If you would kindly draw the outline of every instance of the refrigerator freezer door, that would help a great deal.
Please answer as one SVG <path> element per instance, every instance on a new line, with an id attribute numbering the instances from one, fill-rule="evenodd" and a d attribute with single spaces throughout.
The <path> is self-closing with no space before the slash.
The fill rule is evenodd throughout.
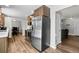
<path id="1" fill-rule="evenodd" d="M 41 39 L 39 38 L 32 37 L 32 46 L 36 48 L 37 50 L 41 51 L 42 47 L 41 44 L 42 46 Z"/>

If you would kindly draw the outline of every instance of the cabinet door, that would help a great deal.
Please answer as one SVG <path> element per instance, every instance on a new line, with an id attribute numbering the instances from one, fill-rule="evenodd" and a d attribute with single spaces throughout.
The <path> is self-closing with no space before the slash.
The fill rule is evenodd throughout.
<path id="1" fill-rule="evenodd" d="M 0 18 L 0 26 L 4 26 L 4 16 L 1 15 Z"/>
<path id="2" fill-rule="evenodd" d="M 40 7 L 34 11 L 34 16 L 49 16 L 50 12 L 48 11 L 50 11 L 48 7 L 46 6 L 42 6 Z"/>
<path id="3" fill-rule="evenodd" d="M 6 53 L 7 51 L 7 47 L 8 49 L 7 44 L 7 38 L 0 38 L 0 53 Z"/>
<path id="4" fill-rule="evenodd" d="M 2 26 L 3 20 L 2 22 L 2 17 L 0 15 L 0 26 Z"/>
<path id="5" fill-rule="evenodd" d="M 45 16 L 49 16 L 50 12 L 49 13 L 49 8 L 44 6 L 43 9 L 43 15 Z"/>

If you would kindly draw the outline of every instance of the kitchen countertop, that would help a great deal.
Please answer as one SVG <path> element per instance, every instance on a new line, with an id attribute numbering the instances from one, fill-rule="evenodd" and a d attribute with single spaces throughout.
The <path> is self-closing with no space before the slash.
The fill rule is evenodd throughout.
<path id="1" fill-rule="evenodd" d="M 0 38 L 8 37 L 8 29 L 4 30 L 0 30 Z"/>
<path id="2" fill-rule="evenodd" d="M 32 30 L 32 26 L 28 25 L 25 30 L 29 32 L 33 31 Z"/>

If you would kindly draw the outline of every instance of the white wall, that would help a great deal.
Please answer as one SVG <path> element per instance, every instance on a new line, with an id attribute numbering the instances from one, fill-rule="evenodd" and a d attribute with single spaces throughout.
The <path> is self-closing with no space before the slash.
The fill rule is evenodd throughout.
<path id="1" fill-rule="evenodd" d="M 78 17 L 74 17 L 76 18 L 68 19 L 64 20 L 64 27 L 68 29 L 69 29 L 69 35 L 78 35 L 79 37 L 79 18 Z M 69 24 L 69 26 L 66 25 Z"/>
<path id="2" fill-rule="evenodd" d="M 6 26 L 9 30 L 9 38 L 13 37 L 12 36 L 12 33 L 11 35 L 12 31 L 11 32 L 12 28 L 12 18 L 8 17 L 5 17 L 5 28 Z"/>
<path id="3" fill-rule="evenodd" d="M 19 27 L 19 21 L 15 20 L 17 21 L 12 21 L 12 27 Z"/>
<path id="4" fill-rule="evenodd" d="M 60 22 L 61 18 L 61 14 L 57 13 L 56 12 L 55 23 L 55 31 L 56 35 L 55 40 L 56 38 L 56 43 L 54 44 L 59 45 L 57 44 L 61 43 L 61 36 L 58 35 L 61 35 L 61 20 Z"/>
<path id="5" fill-rule="evenodd" d="M 12 19 L 12 23 L 12 27 L 18 27 L 19 28 L 19 32 L 22 33 L 22 30 L 21 21 L 16 19 L 16 21 L 13 21 L 15 19 Z"/>
<path id="6" fill-rule="evenodd" d="M 22 35 L 25 36 L 25 32 L 26 26 L 26 19 L 25 21 L 21 21 L 22 23 Z"/>

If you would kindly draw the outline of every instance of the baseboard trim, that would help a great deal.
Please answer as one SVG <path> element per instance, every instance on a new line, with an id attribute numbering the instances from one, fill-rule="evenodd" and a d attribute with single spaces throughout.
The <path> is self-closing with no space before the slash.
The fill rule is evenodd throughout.
<path id="1" fill-rule="evenodd" d="M 56 49 L 58 47 L 54 46 L 50 46 L 51 48 Z"/>
<path id="2" fill-rule="evenodd" d="M 79 38 L 79 35 L 67 35 L 70 36 L 78 36 Z"/>
<path id="3" fill-rule="evenodd" d="M 79 36 L 79 35 L 73 34 L 67 34 L 70 36 Z"/>

